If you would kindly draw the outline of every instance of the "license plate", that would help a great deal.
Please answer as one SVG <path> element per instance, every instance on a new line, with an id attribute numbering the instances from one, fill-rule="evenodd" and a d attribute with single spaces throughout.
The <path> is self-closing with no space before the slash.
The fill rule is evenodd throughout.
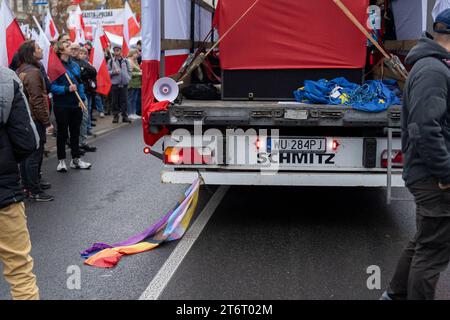
<path id="1" fill-rule="evenodd" d="M 297 152 L 301 153 L 305 152 L 313 152 L 315 153 L 326 152 L 326 138 L 278 138 L 276 139 L 268 138 L 267 145 L 267 151 L 270 152 L 276 151 L 285 152 Z"/>

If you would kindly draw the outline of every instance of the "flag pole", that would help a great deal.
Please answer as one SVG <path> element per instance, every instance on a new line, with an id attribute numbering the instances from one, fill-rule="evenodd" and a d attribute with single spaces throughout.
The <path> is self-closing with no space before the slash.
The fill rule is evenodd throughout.
<path id="1" fill-rule="evenodd" d="M 397 73 L 405 79 L 408 77 L 408 72 L 401 62 L 398 57 L 392 54 L 387 53 L 384 49 L 370 34 L 347 7 L 339 0 L 332 0 L 342 11 L 347 17 L 366 37 L 383 55 L 386 59 L 386 63 L 393 71 Z"/>
<path id="2" fill-rule="evenodd" d="M 76 96 L 79 101 L 80 107 L 81 108 L 85 111 L 89 111 L 80 96 L 78 90 L 74 91 L 74 92 Z M 43 31 L 43 30 L 35 16 L 33 14 L 33 19 L 39 30 L 40 34 L 43 34 L 45 37 L 45 33 Z M 69 83 L 70 87 L 71 85 L 72 87 L 73 83 L 67 72 L 64 74 Z M 48 40 L 50 45 L 50 42 L 47 38 L 47 42 Z"/>

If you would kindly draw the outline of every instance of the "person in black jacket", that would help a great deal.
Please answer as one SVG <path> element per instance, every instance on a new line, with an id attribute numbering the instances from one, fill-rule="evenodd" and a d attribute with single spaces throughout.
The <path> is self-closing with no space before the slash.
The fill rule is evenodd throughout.
<path id="1" fill-rule="evenodd" d="M 23 201 L 25 196 L 21 187 L 18 163 L 25 159 L 39 148 L 39 137 L 31 117 L 26 98 L 22 90 L 20 81 L 14 72 L 0 65 L 0 191 L 0 260 L 3 264 L 3 271 L 6 281 L 11 285 L 11 294 L 14 299 L 39 299 L 39 290 L 36 284 L 36 278 L 32 271 L 33 267 L 33 260 L 30 255 L 31 245 L 25 214 L 25 207 Z"/>
<path id="2" fill-rule="evenodd" d="M 434 25 L 436 36 L 434 41 L 430 35 L 421 39 L 408 55 L 406 62 L 413 66 L 405 87 L 404 100 L 402 115 L 402 151 L 404 155 L 404 164 L 403 177 L 410 192 L 415 196 L 417 232 L 404 251 L 399 261 L 392 280 L 387 291 L 382 296 L 383 300 L 407 299 L 416 300 L 434 300 L 436 288 L 440 273 L 446 269 L 450 259 L 450 8 L 438 16 Z"/>

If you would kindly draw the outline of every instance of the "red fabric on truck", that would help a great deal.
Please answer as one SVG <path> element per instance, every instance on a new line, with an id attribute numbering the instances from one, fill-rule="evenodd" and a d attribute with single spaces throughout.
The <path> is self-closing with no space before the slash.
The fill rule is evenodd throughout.
<path id="1" fill-rule="evenodd" d="M 221 67 L 226 70 L 253 69 L 305 69 L 317 68 L 321 69 L 350 68 L 363 68 L 366 61 L 366 38 L 346 16 L 332 0 L 261 0 L 250 13 L 228 35 L 220 45 Z M 215 19 L 219 26 L 219 34 L 224 34 L 254 2 L 254 0 L 220 0 Z M 370 0 L 343 0 L 343 2 L 365 27 L 367 24 L 367 10 Z"/>

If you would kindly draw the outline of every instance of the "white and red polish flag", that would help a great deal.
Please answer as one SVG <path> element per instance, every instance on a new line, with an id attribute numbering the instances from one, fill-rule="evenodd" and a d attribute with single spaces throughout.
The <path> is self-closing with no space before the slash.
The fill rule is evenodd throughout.
<path id="1" fill-rule="evenodd" d="M 7 0 L 2 0 L 0 8 L 0 65 L 7 67 L 9 66 L 11 62 L 14 55 L 25 40 L 25 38 L 15 17 L 13 13 L 9 8 Z"/>
<path id="2" fill-rule="evenodd" d="M 82 12 L 80 6 L 78 5 L 75 10 L 70 12 L 69 14 L 68 25 L 70 37 L 71 41 L 75 43 L 86 43 L 85 28 L 84 20 L 82 16 Z"/>
<path id="3" fill-rule="evenodd" d="M 97 93 L 104 95 L 108 95 L 110 91 L 111 85 L 111 81 L 104 53 L 104 48 L 102 42 L 101 37 L 105 35 L 102 28 L 99 24 L 95 32 L 93 44 L 90 55 L 90 63 L 94 66 L 97 71 Z"/>
<path id="4" fill-rule="evenodd" d="M 49 78 L 52 82 L 54 81 L 67 72 L 61 61 L 53 49 L 49 40 L 42 29 L 40 25 L 35 17 L 33 17 L 37 26 L 40 32 L 34 36 L 38 38 L 32 39 L 40 46 L 43 51 L 43 56 L 42 63 L 46 71 Z"/>
<path id="5" fill-rule="evenodd" d="M 128 1 L 125 2 L 124 10 L 123 33 L 123 41 L 122 50 L 123 54 L 125 57 L 128 55 L 130 47 L 130 41 L 135 35 L 139 33 L 140 29 L 139 23 L 137 21 L 135 16 L 132 11 Z"/>
<path id="6" fill-rule="evenodd" d="M 49 9 L 47 9 L 47 11 L 44 24 L 45 34 L 50 41 L 55 41 L 58 39 L 59 35 L 59 33 L 53 20 Z"/>
<path id="7" fill-rule="evenodd" d="M 160 0 L 141 0 L 141 24 L 142 46 L 142 62 L 141 66 L 142 72 L 142 104 L 143 128 L 144 140 L 147 145 L 152 146 L 163 136 L 168 133 L 167 129 L 163 128 L 160 132 L 152 134 L 149 129 L 149 123 L 152 112 L 166 108 L 169 102 L 154 103 L 153 87 L 155 83 L 159 78 L 161 53 L 161 15 Z"/>
<path id="8" fill-rule="evenodd" d="M 100 25 L 98 25 L 95 32 L 99 32 L 99 36 L 101 44 L 103 49 L 107 49 L 108 48 L 110 44 L 110 39 L 109 41 L 108 37 L 104 31 L 103 27 Z M 94 39 L 95 41 L 95 38 Z"/>

